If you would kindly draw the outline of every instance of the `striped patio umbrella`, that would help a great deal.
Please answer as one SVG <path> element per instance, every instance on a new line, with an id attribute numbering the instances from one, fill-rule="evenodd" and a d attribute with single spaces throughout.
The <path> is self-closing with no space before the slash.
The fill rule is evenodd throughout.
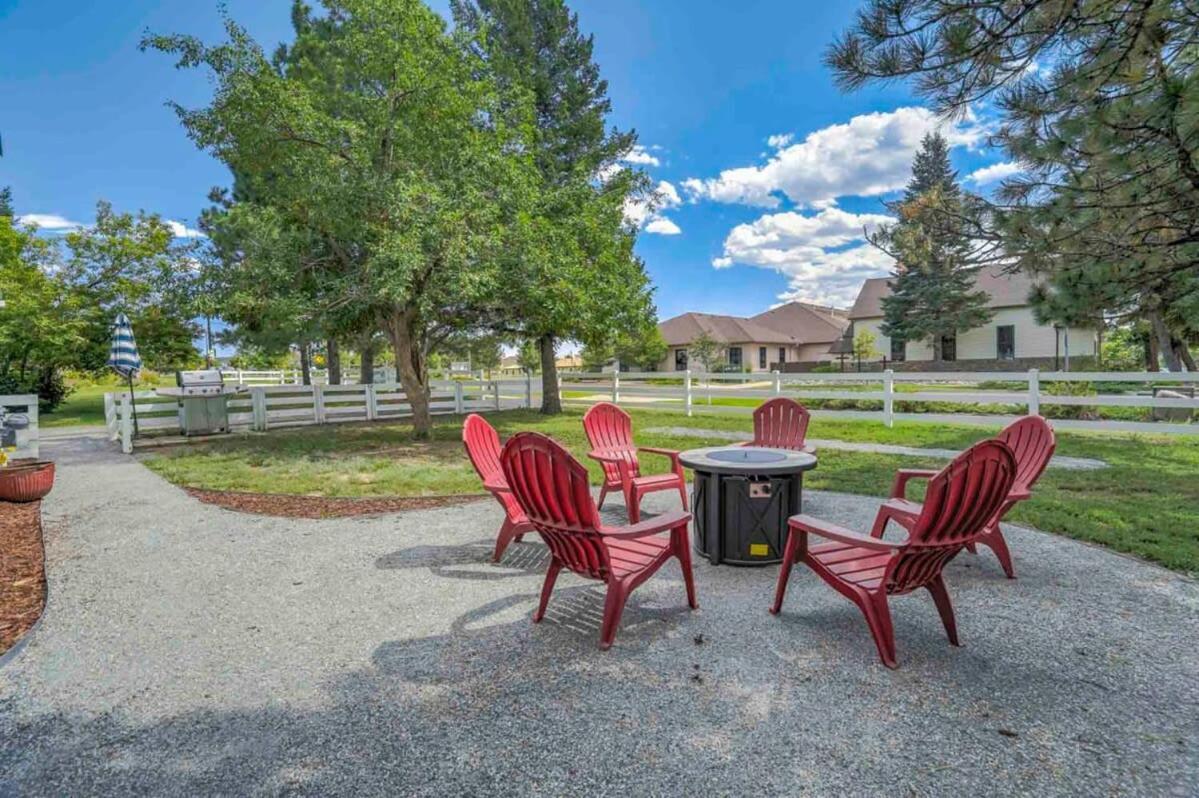
<path id="1" fill-rule="evenodd" d="M 133 395 L 133 379 L 143 366 L 137 347 L 130 321 L 124 313 L 119 313 L 114 321 L 108 365 L 128 380 L 130 395 L 130 405 L 133 411 L 134 430 L 137 434 L 137 420 L 135 403 Z"/>

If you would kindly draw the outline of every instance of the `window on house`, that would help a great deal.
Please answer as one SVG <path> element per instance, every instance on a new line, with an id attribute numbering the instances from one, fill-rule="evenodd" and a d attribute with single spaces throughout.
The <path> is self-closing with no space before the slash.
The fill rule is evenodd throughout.
<path id="1" fill-rule="evenodd" d="M 996 327 L 997 337 L 997 358 L 1003 360 L 1010 360 L 1015 359 L 1015 329 L 1014 325 L 1002 325 Z"/>
<path id="2" fill-rule="evenodd" d="M 906 343 L 902 338 L 892 337 L 890 340 L 890 359 L 895 362 L 904 362 L 906 358 Z"/>
<path id="3" fill-rule="evenodd" d="M 767 347 L 761 346 L 759 349 L 759 369 L 767 369 Z"/>
<path id="4" fill-rule="evenodd" d="M 688 364 L 688 357 L 686 349 L 676 349 L 674 361 L 676 371 L 683 371 L 687 370 Z"/>
<path id="5" fill-rule="evenodd" d="M 729 347 L 728 352 L 728 365 L 733 367 L 740 368 L 742 365 L 742 349 L 739 347 Z"/>
<path id="6" fill-rule="evenodd" d="M 947 361 L 956 361 L 956 334 L 946 335 L 941 337 L 941 346 L 942 360 Z"/>
<path id="7" fill-rule="evenodd" d="M 778 347 L 778 363 L 780 366 L 786 362 L 786 347 Z"/>

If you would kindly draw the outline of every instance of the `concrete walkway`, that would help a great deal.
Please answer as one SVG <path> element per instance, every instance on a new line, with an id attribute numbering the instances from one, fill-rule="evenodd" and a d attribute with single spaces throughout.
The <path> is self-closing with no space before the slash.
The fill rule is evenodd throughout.
<path id="1" fill-rule="evenodd" d="M 910 456 L 952 459 L 961 451 L 950 449 L 913 447 L 876 443 L 850 442 L 832 439 L 809 438 L 808 442 L 817 448 Z M 692 436 L 704 438 L 734 441 L 748 441 L 752 439 L 752 432 L 678 426 L 666 427 L 647 427 L 644 432 L 677 436 Z M 1062 456 L 1053 456 L 1048 466 L 1070 470 L 1095 470 L 1107 468 L 1109 464 L 1099 459 Z"/>
<path id="2" fill-rule="evenodd" d="M 563 576 L 545 624 L 529 623 L 546 560 L 540 543 L 515 545 L 501 567 L 486 562 L 500 512 L 493 502 L 373 518 L 303 521 L 247 516 L 198 503 L 98 439 L 48 441 L 44 453 L 60 463 L 59 483 L 45 504 L 51 599 L 41 627 L 0 673 L 0 794 L 706 795 L 873 794 L 1195 795 L 1199 788 L 1199 584 L 1161 569 L 1048 534 L 1010 529 L 1019 581 L 1005 581 L 992 557 L 961 555 L 947 570 L 965 648 L 948 646 L 932 603 L 923 593 L 893 600 L 901 670 L 882 668 L 857 609 L 802 568 L 794 574 L 783 616 L 767 614 L 776 570 L 696 565 L 701 610 L 686 610 L 680 574 L 673 564 L 635 593 L 612 651 L 595 649 L 602 593 L 591 583 Z M 804 510 L 865 529 L 876 502 L 812 491 Z M 647 509 L 671 508 L 671 498 L 658 494 Z"/>

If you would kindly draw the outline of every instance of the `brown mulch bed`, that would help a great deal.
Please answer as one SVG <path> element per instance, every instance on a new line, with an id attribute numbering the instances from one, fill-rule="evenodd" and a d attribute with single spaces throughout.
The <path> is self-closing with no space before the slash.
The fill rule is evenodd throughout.
<path id="1" fill-rule="evenodd" d="M 42 535 L 40 516 L 41 501 L 18 504 L 0 501 L 0 655 L 12 647 L 23 634 L 30 629 L 41 615 L 45 605 L 46 589 Z"/>
<path id="2" fill-rule="evenodd" d="M 368 498 L 326 497 L 299 495 L 257 493 L 186 488 L 188 493 L 202 502 L 241 512 L 282 517 L 317 519 L 380 514 L 460 505 L 485 499 L 485 495 L 463 495 L 428 497 L 390 497 Z"/>

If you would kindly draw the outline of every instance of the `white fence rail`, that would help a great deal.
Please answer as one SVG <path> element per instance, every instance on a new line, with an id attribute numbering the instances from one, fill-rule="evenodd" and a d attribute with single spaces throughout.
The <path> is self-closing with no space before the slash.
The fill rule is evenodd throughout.
<path id="1" fill-rule="evenodd" d="M 15 414 L 22 414 L 28 417 L 29 423 L 28 428 L 16 431 L 15 451 L 8 453 L 11 458 L 16 459 L 32 458 L 36 459 L 40 456 L 39 447 L 39 412 L 38 397 L 34 395 L 22 394 L 24 395 L 0 395 L 0 407 L 7 412 Z"/>
<path id="2" fill-rule="evenodd" d="M 1199 434 L 1199 384 L 1199 373 L 1101 372 L 1041 372 L 1035 369 L 1025 372 L 926 372 L 816 373 L 718 373 L 666 372 L 573 374 L 563 380 L 564 403 L 589 404 L 603 400 L 634 406 L 679 410 L 690 416 L 698 405 L 706 411 L 750 413 L 757 402 L 738 404 L 737 400 L 765 400 L 774 396 L 789 396 L 800 401 L 815 400 L 814 415 L 879 420 L 890 427 L 896 419 L 950 423 L 996 424 L 1026 413 L 1056 415 L 1049 407 L 1081 407 L 1102 415 L 1102 408 L 1147 408 L 1160 419 L 1054 418 L 1058 427 L 1114 431 Z M 874 404 L 877 409 L 820 409 L 829 400 Z M 1122 383 L 1124 393 L 1100 392 L 1113 383 Z M 932 403 L 952 403 L 954 410 L 939 413 Z M 1168 390 L 1179 395 L 1162 397 L 1160 390 Z M 909 409 L 897 408 L 899 404 L 917 406 Z M 975 406 L 963 412 L 961 405 Z M 1089 387 L 1096 392 L 1080 394 Z"/>
<path id="3" fill-rule="evenodd" d="M 411 416 L 411 407 L 401 386 L 395 383 L 362 385 L 246 385 L 244 391 L 226 399 L 230 429 L 260 431 L 309 425 L 401 419 Z M 182 433 L 181 408 L 174 398 L 158 396 L 154 391 L 124 392 L 105 394 L 105 417 L 110 440 L 120 440 L 123 452 L 133 452 L 135 407 L 137 417 L 137 429 L 140 434 L 169 435 Z M 431 414 L 453 414 L 531 406 L 534 397 L 530 379 L 479 381 L 457 380 L 432 382 L 429 399 Z"/>

